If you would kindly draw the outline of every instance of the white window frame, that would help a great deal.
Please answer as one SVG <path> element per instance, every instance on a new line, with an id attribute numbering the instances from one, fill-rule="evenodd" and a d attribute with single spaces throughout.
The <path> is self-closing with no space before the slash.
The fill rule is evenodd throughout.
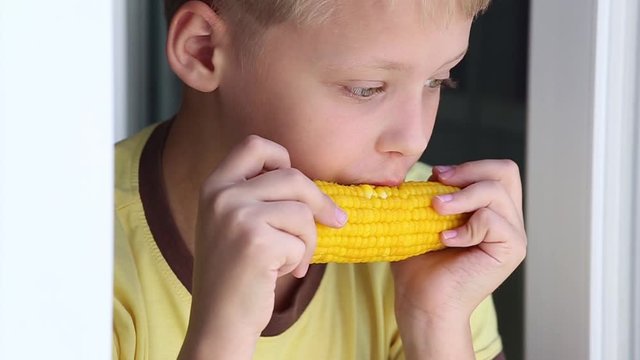
<path id="1" fill-rule="evenodd" d="M 528 359 L 639 359 L 640 299 L 640 246 L 634 243 L 640 238 L 640 156 L 638 119 L 640 114 L 639 31 L 640 9 L 636 0 L 533 1 L 531 5 L 531 28 L 527 148 L 527 223 L 530 242 L 526 269 L 525 292 L 525 354 Z"/>
<path id="2" fill-rule="evenodd" d="M 107 0 L 57 0 L 53 1 L 0 1 L 0 359 L 110 359 L 112 346 L 113 196 L 113 156 L 115 96 L 115 34 L 114 2 Z"/>

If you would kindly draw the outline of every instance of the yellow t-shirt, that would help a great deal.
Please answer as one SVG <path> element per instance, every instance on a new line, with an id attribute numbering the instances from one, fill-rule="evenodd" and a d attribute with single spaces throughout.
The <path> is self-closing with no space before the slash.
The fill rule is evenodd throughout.
<path id="1" fill-rule="evenodd" d="M 116 145 L 115 166 L 116 170 L 115 209 L 115 245 L 113 359 L 176 359 L 187 329 L 191 300 L 191 295 L 172 270 L 156 243 L 148 224 L 139 190 L 139 166 L 142 150 L 155 125 Z M 388 263 L 370 264 L 328 264 L 315 294 L 298 320 L 280 335 L 259 338 L 254 359 L 404 359 L 393 308 L 393 285 Z M 490 296 L 473 313 L 471 320 L 474 347 L 477 359 L 492 359 L 501 352 L 502 346 L 498 332 L 495 311 Z M 430 173 L 429 167 L 417 163 L 407 176 L 408 180 L 426 179 Z"/>

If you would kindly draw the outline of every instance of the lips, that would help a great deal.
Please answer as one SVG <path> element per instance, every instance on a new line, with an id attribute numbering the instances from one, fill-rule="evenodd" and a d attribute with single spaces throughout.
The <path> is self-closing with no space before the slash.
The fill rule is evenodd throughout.
<path id="1" fill-rule="evenodd" d="M 404 181 L 404 179 L 388 179 L 384 180 L 378 180 L 368 181 L 364 182 L 364 183 L 377 186 L 388 186 L 390 187 L 397 186 L 401 185 Z"/>
<path id="2" fill-rule="evenodd" d="M 405 183 L 405 177 L 409 170 L 408 168 L 397 171 L 392 170 L 392 168 L 397 170 L 397 166 L 392 167 L 390 166 L 381 166 L 378 168 L 383 168 L 388 171 L 380 172 L 382 171 L 365 172 L 360 176 L 356 176 L 350 177 L 350 181 L 347 183 L 354 184 L 366 184 L 376 186 L 382 186 L 395 187 Z M 365 174 L 369 174 L 371 176 L 366 176 Z"/>

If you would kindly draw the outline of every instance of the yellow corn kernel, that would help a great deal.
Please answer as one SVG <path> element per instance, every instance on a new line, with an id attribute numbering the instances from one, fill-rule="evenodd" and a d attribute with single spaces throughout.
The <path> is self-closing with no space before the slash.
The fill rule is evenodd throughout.
<path id="1" fill-rule="evenodd" d="M 468 218 L 467 214 L 444 216 L 437 214 L 431 206 L 432 196 L 455 192 L 458 188 L 434 182 L 406 182 L 397 187 L 362 185 L 342 185 L 321 181 L 315 181 L 316 185 L 348 214 L 348 222 L 343 228 L 337 229 L 317 224 L 318 237 L 316 250 L 311 263 L 320 263 L 335 262 L 342 263 L 385 262 L 401 260 L 428 252 L 445 248 L 440 239 L 440 232 L 461 226 Z"/>

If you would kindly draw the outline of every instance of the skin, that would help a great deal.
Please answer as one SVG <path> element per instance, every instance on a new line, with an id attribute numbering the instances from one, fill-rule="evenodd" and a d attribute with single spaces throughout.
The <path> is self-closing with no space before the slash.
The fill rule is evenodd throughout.
<path id="1" fill-rule="evenodd" d="M 316 244 L 315 221 L 337 228 L 345 223 L 344 213 L 315 187 L 310 179 L 322 179 L 346 183 L 399 184 L 427 146 L 433 128 L 439 100 L 438 79 L 445 79 L 467 49 L 471 20 L 456 14 L 449 19 L 424 18 L 416 0 L 396 1 L 392 8 L 381 2 L 374 7 L 369 0 L 344 1 L 337 16 L 320 25 L 299 27 L 289 22 L 267 28 L 260 56 L 242 69 L 235 60 L 239 50 L 230 35 L 230 25 L 201 1 L 187 2 L 171 20 L 166 54 L 173 70 L 186 85 L 184 99 L 164 149 L 164 175 L 171 209 L 183 238 L 194 256 L 193 297 L 190 322 L 180 359 L 251 359 L 257 340 L 274 310 L 283 307 L 292 295 L 299 278 L 303 277 Z M 434 207 L 442 214 L 474 212 L 467 225 L 441 236 L 450 249 L 391 264 L 396 294 L 396 315 L 407 358 L 474 359 L 468 318 L 475 307 L 506 279 L 526 255 L 526 236 L 522 219 L 521 188 L 517 166 L 511 161 L 488 160 L 435 169 L 433 179 L 465 188 L 458 193 L 434 200 Z"/>

